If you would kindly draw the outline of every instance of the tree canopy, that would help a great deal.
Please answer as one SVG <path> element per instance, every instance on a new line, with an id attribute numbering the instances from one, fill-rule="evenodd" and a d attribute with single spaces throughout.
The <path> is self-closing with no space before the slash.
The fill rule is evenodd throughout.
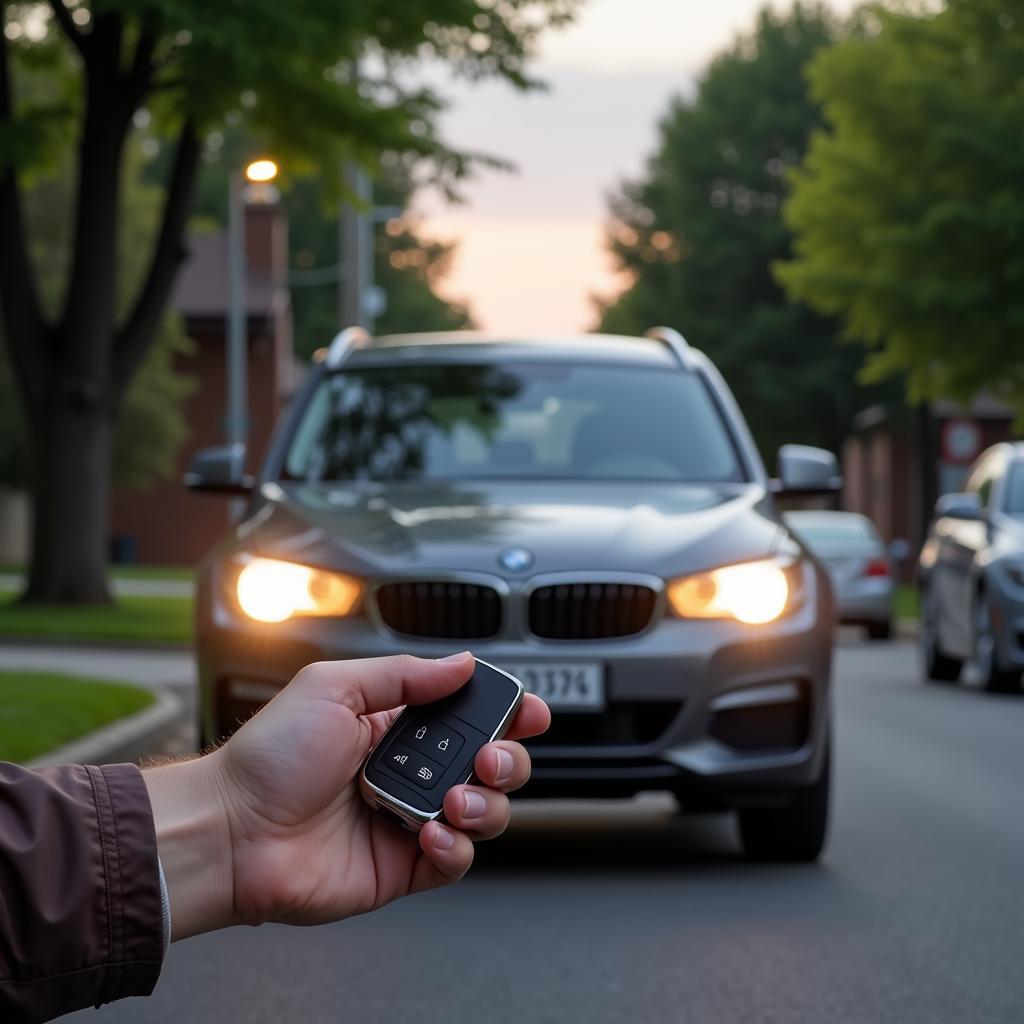
<path id="1" fill-rule="evenodd" d="M 845 434 L 852 414 L 866 400 L 854 380 L 863 355 L 854 347 L 838 344 L 836 323 L 787 298 L 771 273 L 772 263 L 789 255 L 793 238 L 780 213 L 788 190 L 787 171 L 801 159 L 812 133 L 823 124 L 819 106 L 808 93 L 803 68 L 838 36 L 841 25 L 819 4 L 797 3 L 789 12 L 761 11 L 754 29 L 713 60 L 690 97 L 676 98 L 660 126 L 658 147 L 642 179 L 625 185 L 613 199 L 609 245 L 618 265 L 632 277 L 631 287 L 601 311 L 601 329 L 634 334 L 660 322 L 677 328 L 715 361 L 732 387 L 766 456 L 787 440 L 836 446 Z"/>
<path id="2" fill-rule="evenodd" d="M 185 249 L 184 242 L 203 145 L 212 145 L 223 124 L 239 123 L 272 146 L 277 158 L 296 175 L 315 170 L 340 186 L 344 161 L 359 160 L 372 173 L 384 153 L 402 165 L 413 184 L 427 177 L 449 190 L 468 169 L 474 155 L 447 147 L 435 128 L 441 102 L 435 91 L 418 84 L 414 70 L 426 61 L 469 77 L 496 76 L 520 88 L 531 85 L 525 66 L 541 31 L 570 17 L 579 0 L 371 0 L 340 4 L 333 0 L 251 0 L 243 5 L 197 0 L 0 0 L 0 302 L 13 379 L 25 413 L 31 447 L 34 539 L 26 600 L 100 602 L 109 600 L 105 574 L 108 502 L 115 426 L 129 386 L 156 340 Z M 56 311 L 45 308 L 22 202 L 24 188 L 69 137 L 76 141 L 69 260 Z M 125 156 L 130 142 L 142 128 L 172 140 L 173 154 L 154 240 L 131 258 L 142 270 L 133 294 L 118 295 Z M 42 94 L 20 89 L 26 66 L 47 77 Z"/>
<path id="3" fill-rule="evenodd" d="M 828 126 L 817 133 L 803 162 L 795 172 L 785 218 L 796 235 L 795 257 L 779 264 L 778 273 L 790 294 L 824 313 L 842 317 L 848 335 L 872 347 L 868 370 L 874 378 L 905 373 L 913 398 L 971 398 L 980 388 L 1009 399 L 1024 411 L 1024 4 L 1017 0 L 949 0 L 941 11 L 871 9 L 860 33 L 815 57 L 809 72 L 812 94 L 823 108 Z"/>

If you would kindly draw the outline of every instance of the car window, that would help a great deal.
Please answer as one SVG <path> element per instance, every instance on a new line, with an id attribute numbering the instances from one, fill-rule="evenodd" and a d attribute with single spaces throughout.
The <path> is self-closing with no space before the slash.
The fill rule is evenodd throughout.
<path id="1" fill-rule="evenodd" d="M 745 477 L 730 435 L 704 380 L 694 374 L 641 367 L 517 362 L 500 365 L 422 365 L 352 368 L 325 379 L 309 404 L 286 459 L 285 471 L 290 478 L 322 480 L 395 480 L 481 478 L 636 479 L 697 482 L 739 481 Z"/>
<path id="2" fill-rule="evenodd" d="M 1008 475 L 1004 504 L 1004 511 L 1011 516 L 1024 518 L 1024 462 L 1015 462 Z"/>

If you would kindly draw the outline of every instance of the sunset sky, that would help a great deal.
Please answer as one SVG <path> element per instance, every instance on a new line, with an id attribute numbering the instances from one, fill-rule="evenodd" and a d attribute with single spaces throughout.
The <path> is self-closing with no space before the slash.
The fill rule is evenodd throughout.
<path id="1" fill-rule="evenodd" d="M 452 105 L 441 122 L 446 138 L 455 145 L 504 157 L 517 165 L 513 174 L 482 171 L 464 188 L 465 204 L 453 208 L 436 195 L 425 194 L 417 204 L 424 230 L 431 236 L 460 242 L 455 264 L 441 291 L 468 302 L 482 328 L 518 332 L 578 331 L 594 326 L 592 294 L 611 295 L 620 285 L 602 246 L 608 195 L 622 179 L 638 176 L 655 145 L 657 123 L 674 95 L 692 93 L 694 78 L 711 57 L 738 33 L 751 27 L 762 0 L 588 0 L 574 26 L 548 35 L 532 70 L 549 84 L 548 92 L 523 95 L 497 84 L 449 83 L 444 90 Z M 852 0 L 832 0 L 834 9 L 849 10 Z"/>

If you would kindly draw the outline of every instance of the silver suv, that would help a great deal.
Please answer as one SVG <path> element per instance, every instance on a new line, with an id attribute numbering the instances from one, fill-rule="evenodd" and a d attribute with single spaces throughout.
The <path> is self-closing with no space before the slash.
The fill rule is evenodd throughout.
<path id="1" fill-rule="evenodd" d="M 353 328 L 325 350 L 278 428 L 257 480 L 240 476 L 244 453 L 236 448 L 200 452 L 188 481 L 197 490 L 250 494 L 244 520 L 206 562 L 200 577 L 197 632 L 201 682 L 201 732 L 207 742 L 232 731 L 308 661 L 407 652 L 431 658 L 466 647 L 516 675 L 553 708 L 552 729 L 531 744 L 535 767 L 530 795 L 609 796 L 664 789 L 676 794 L 683 810 L 738 810 L 742 843 L 753 857 L 799 860 L 815 859 L 824 841 L 829 796 L 829 680 L 834 616 L 827 576 L 780 519 L 775 495 L 834 493 L 840 483 L 834 457 L 817 449 L 786 445 L 780 453 L 780 479 L 769 480 L 733 397 L 708 359 L 663 327 L 642 338 L 595 336 L 522 340 L 460 333 L 371 338 Z"/>

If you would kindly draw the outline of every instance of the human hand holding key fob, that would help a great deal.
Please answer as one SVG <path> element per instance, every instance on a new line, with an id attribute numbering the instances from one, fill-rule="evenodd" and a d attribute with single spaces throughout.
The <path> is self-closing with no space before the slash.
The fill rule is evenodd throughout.
<path id="1" fill-rule="evenodd" d="M 473 674 L 464 687 L 432 704 L 406 707 L 368 755 L 359 778 L 362 795 L 373 807 L 397 818 L 405 828 L 416 831 L 442 815 L 446 793 L 454 786 L 466 783 L 473 774 L 475 757 L 485 744 L 504 737 L 524 698 L 524 685 L 511 675 L 477 658 Z"/>

